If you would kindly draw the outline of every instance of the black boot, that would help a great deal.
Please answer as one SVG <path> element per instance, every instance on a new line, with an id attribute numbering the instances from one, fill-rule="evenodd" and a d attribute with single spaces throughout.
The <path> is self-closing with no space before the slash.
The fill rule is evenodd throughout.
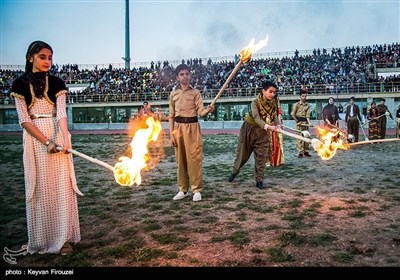
<path id="1" fill-rule="evenodd" d="M 256 187 L 260 189 L 264 189 L 268 187 L 264 184 L 264 182 L 263 181 L 259 181 L 256 183 Z"/>
<path id="2" fill-rule="evenodd" d="M 229 178 L 228 177 L 228 182 L 233 182 L 233 181 L 235 178 L 237 174 L 236 174 L 232 172 L 231 171 Z"/>

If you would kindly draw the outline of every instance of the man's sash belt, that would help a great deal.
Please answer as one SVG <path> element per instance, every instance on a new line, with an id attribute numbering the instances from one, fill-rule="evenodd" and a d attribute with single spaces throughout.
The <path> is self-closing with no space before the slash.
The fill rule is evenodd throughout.
<path id="1" fill-rule="evenodd" d="M 299 122 L 307 122 L 307 118 L 305 117 L 296 116 L 296 117 Z"/>
<path id="2" fill-rule="evenodd" d="M 184 117 L 178 116 L 174 118 L 175 120 L 175 122 L 180 123 L 194 123 L 198 122 L 198 118 L 197 116 L 193 117 Z"/>

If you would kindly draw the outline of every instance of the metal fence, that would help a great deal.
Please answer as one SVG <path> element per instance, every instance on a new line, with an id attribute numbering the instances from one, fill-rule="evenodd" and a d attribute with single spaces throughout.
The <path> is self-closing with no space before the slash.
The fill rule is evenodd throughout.
<path id="1" fill-rule="evenodd" d="M 309 94 L 314 95 L 330 95 L 338 97 L 345 94 L 360 94 L 394 92 L 400 92 L 400 82 L 387 82 L 383 83 L 368 83 L 334 84 L 323 84 L 308 86 Z M 131 93 L 116 93 L 110 92 L 106 94 L 84 94 L 77 92 L 70 92 L 68 96 L 68 103 L 120 103 L 129 102 L 152 101 L 168 101 L 170 92 Z M 247 98 L 255 96 L 260 90 L 259 88 L 229 88 L 221 95 L 221 99 Z M 302 86 L 298 85 L 293 86 L 280 86 L 279 93 L 281 96 L 290 95 L 295 95 L 299 93 Z M 217 94 L 219 90 L 208 90 L 201 93 L 204 100 L 213 99 Z M 14 98 L 0 96 L 0 104 L 6 105 L 9 104 L 14 104 Z"/>

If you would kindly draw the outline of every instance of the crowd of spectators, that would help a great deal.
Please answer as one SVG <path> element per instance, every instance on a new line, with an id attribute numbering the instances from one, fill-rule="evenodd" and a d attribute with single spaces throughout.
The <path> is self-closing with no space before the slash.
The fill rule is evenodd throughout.
<path id="1" fill-rule="evenodd" d="M 400 67 L 400 43 L 393 43 L 361 47 L 352 47 L 325 49 L 315 49 L 311 52 L 300 53 L 296 50 L 292 56 L 285 56 L 278 58 L 264 58 L 252 59 L 247 64 L 243 65 L 228 86 L 226 97 L 253 96 L 261 81 L 267 79 L 275 82 L 279 87 L 279 94 L 297 94 L 302 87 L 308 87 L 310 94 L 334 94 L 347 93 L 400 91 L 400 74 L 395 74 L 385 77 L 377 75 L 376 68 L 392 68 Z M 70 91 L 70 102 L 116 102 L 154 100 L 167 100 L 170 92 L 176 85 L 174 71 L 175 67 L 167 61 L 159 61 L 147 67 L 140 67 L 129 69 L 121 68 L 115 69 L 111 64 L 108 68 L 80 69 L 78 65 L 54 65 L 51 72 L 60 77 L 69 85 L 85 85 L 81 91 Z M 236 54 L 232 61 L 222 61 L 214 62 L 209 59 L 205 62 L 197 58 L 180 61 L 189 65 L 192 70 L 192 84 L 202 92 L 203 98 L 211 98 L 215 96 L 236 64 L 239 58 Z M 22 74 L 22 70 L 8 70 L 0 69 L 0 104 L 11 102 L 9 98 L 12 80 Z"/>

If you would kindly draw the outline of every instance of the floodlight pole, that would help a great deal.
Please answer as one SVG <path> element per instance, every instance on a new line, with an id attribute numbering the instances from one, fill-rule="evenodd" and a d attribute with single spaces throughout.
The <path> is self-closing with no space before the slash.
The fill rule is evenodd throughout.
<path id="1" fill-rule="evenodd" d="M 130 69 L 130 60 L 131 62 L 130 54 L 130 46 L 129 27 L 129 0 L 125 0 L 125 57 L 121 58 L 125 61 L 125 67 L 126 69 Z"/>

